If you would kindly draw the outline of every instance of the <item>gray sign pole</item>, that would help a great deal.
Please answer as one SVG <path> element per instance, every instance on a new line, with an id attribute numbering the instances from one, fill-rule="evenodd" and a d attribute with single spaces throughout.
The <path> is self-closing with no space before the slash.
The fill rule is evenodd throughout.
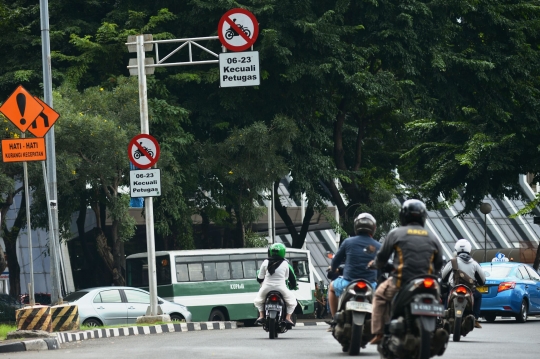
<path id="1" fill-rule="evenodd" d="M 155 316 L 162 313 L 158 313 L 156 273 L 155 246 L 154 227 L 153 204 L 153 197 L 145 197 L 145 204 L 146 229 L 147 239 L 148 274 L 149 280 L 150 304 L 150 316 Z M 139 89 L 140 111 L 141 133 L 145 134 L 149 134 L 148 110 L 147 95 L 147 88 L 145 66 L 144 34 L 136 36 L 137 46 L 137 65 Z"/>
<path id="2" fill-rule="evenodd" d="M 45 182 L 48 214 L 49 218 L 49 249 L 51 258 L 50 262 L 51 278 L 52 283 L 51 294 L 51 303 L 62 303 L 60 276 L 58 262 L 59 250 L 59 232 L 57 206 L 51 206 L 51 201 L 57 202 L 56 160 L 55 155 L 55 145 L 54 126 L 52 126 L 46 135 L 47 170 L 44 162 L 42 162 L 42 168 Z M 52 78 L 50 48 L 49 25 L 48 0 L 40 0 L 40 11 L 41 27 L 42 49 L 43 81 L 44 93 L 44 102 L 52 108 L 53 107 L 52 88 Z"/>
<path id="3" fill-rule="evenodd" d="M 29 281 L 28 285 L 29 297 L 29 306 L 35 306 L 34 285 L 34 281 L 33 258 L 33 251 L 31 231 L 30 205 L 30 196 L 28 182 L 28 176 L 27 163 L 25 160 L 23 163 L 24 180 L 25 194 L 26 214 L 27 222 L 26 226 L 27 230 L 28 245 L 29 259 Z M 20 138 L 25 138 L 25 133 L 23 132 Z"/>

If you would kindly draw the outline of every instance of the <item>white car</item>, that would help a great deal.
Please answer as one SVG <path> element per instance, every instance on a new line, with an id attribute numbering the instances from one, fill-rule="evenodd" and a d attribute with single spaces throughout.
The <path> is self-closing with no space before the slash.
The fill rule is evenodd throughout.
<path id="1" fill-rule="evenodd" d="M 68 303 L 77 305 L 81 324 L 88 326 L 117 325 L 136 323 L 136 318 L 145 315 L 150 302 L 150 297 L 149 292 L 137 288 L 129 287 L 113 287 L 103 287 L 83 289 L 69 294 L 63 300 Z M 172 321 L 182 321 L 191 322 L 192 315 L 190 311 L 183 305 L 164 300 L 158 297 L 158 304 L 161 308 L 164 314 L 169 314 Z"/>

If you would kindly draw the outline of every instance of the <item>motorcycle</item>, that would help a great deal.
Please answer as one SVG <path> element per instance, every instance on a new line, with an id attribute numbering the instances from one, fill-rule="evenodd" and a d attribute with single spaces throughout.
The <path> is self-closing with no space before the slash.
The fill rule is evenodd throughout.
<path id="1" fill-rule="evenodd" d="M 134 153 L 134 157 L 135 159 L 139 159 L 141 157 L 145 157 L 145 154 L 138 148 L 137 148 Z M 144 146 L 142 146 L 142 142 L 140 142 L 141 145 L 148 154 L 149 156 L 153 158 L 154 156 L 154 154 L 152 150 Z"/>
<path id="2" fill-rule="evenodd" d="M 358 355 L 360 351 L 372 338 L 371 329 L 371 321 L 373 289 L 370 283 L 364 280 L 356 280 L 350 282 L 340 295 L 338 302 L 338 309 L 334 318 L 336 323 L 333 329 L 332 334 L 337 341 L 342 345 L 342 350 L 350 355 Z"/>
<path id="3" fill-rule="evenodd" d="M 445 312 L 443 323 L 443 328 L 449 333 L 453 333 L 453 341 L 456 342 L 460 341 L 461 336 L 465 336 L 474 329 L 475 318 L 473 314 L 473 308 L 474 300 L 472 290 L 463 285 L 458 285 L 453 287 L 450 291 L 448 299 L 448 308 Z"/>
<path id="4" fill-rule="evenodd" d="M 225 38 L 229 40 L 233 39 L 233 37 L 238 36 L 240 36 L 238 32 L 236 31 L 231 27 L 230 27 L 226 30 L 225 34 Z M 248 37 L 251 37 L 251 31 L 246 27 L 240 24 L 237 24 L 238 28 Z M 236 19 L 233 19 L 233 22 L 236 23 Z"/>
<path id="5" fill-rule="evenodd" d="M 274 339 L 278 337 L 278 335 L 286 332 L 290 329 L 292 329 L 292 326 L 284 321 L 286 312 L 286 305 L 284 299 L 279 291 L 271 291 L 266 295 L 265 306 L 265 319 L 263 322 L 263 329 L 269 333 L 269 339 Z M 296 316 L 292 315 L 292 320 L 296 325 Z"/>
<path id="6" fill-rule="evenodd" d="M 384 336 L 377 348 L 382 358 L 419 359 L 427 359 L 436 355 L 443 355 L 448 343 L 449 336 L 447 331 L 441 328 L 437 328 L 437 317 L 444 316 L 444 307 L 440 302 L 440 288 L 436 276 L 424 275 L 412 279 L 403 286 L 391 303 L 390 320 L 385 326 Z"/>

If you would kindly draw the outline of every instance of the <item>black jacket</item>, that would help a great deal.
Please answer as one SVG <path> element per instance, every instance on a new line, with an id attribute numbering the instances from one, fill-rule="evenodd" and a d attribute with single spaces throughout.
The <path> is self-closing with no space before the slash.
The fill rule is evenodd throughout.
<path id="1" fill-rule="evenodd" d="M 442 248 L 434 235 L 430 231 L 419 225 L 400 226 L 389 233 L 377 255 L 375 264 L 381 270 L 390 258 L 393 253 L 394 255 L 393 263 L 395 270 L 393 274 L 395 283 L 398 288 L 404 283 L 417 276 L 428 274 L 435 275 L 439 272 L 443 264 Z"/>

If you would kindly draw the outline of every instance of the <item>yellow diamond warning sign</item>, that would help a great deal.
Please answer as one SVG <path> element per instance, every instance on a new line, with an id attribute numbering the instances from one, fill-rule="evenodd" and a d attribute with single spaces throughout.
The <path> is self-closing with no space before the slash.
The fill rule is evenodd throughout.
<path id="1" fill-rule="evenodd" d="M 4 162 L 13 162 L 36 161 L 42 161 L 46 160 L 46 153 L 45 138 L 23 138 L 21 139 L 12 139 L 2 140 L 2 156 Z"/>

